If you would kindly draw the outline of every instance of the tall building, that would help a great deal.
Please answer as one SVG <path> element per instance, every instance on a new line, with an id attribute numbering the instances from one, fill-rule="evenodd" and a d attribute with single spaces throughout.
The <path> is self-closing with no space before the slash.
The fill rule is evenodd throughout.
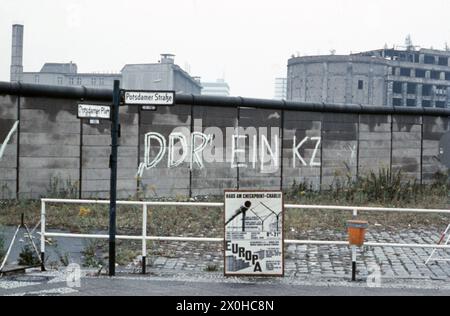
<path id="1" fill-rule="evenodd" d="M 214 82 L 203 82 L 201 83 L 203 88 L 202 91 L 202 95 L 223 96 L 230 96 L 230 88 L 228 84 L 229 83 L 226 83 L 224 79 L 218 79 Z"/>
<path id="2" fill-rule="evenodd" d="M 275 84 L 274 99 L 279 100 L 286 100 L 287 98 L 287 78 L 275 78 Z"/>
<path id="3" fill-rule="evenodd" d="M 18 82 L 48 85 L 73 86 L 82 86 L 94 88 L 112 88 L 114 80 L 121 80 L 121 87 L 127 89 L 164 90 L 173 90 L 179 93 L 201 94 L 201 86 L 198 80 L 191 76 L 174 62 L 174 55 L 166 54 L 161 54 L 161 60 L 157 63 L 125 65 L 120 73 L 79 73 L 77 64 L 73 63 L 45 63 L 39 72 L 23 72 L 23 41 L 24 27 L 21 25 L 13 25 L 12 40 L 12 57 L 10 78 L 11 82 Z"/>
<path id="4" fill-rule="evenodd" d="M 122 74 L 122 87 L 126 89 L 164 90 L 173 90 L 178 93 L 201 94 L 202 87 L 199 81 L 196 77 L 192 77 L 174 62 L 174 55 L 170 54 L 162 54 L 159 63 L 147 64 L 135 64 L 125 65 L 121 72 Z"/>
<path id="5" fill-rule="evenodd" d="M 357 104 L 381 106 L 435 107 L 440 108 L 450 107 L 450 52 L 430 49 L 415 50 L 413 46 L 404 50 L 394 49 L 383 49 L 342 56 L 333 55 L 325 56 L 312 56 L 291 58 L 288 62 L 288 100 L 311 102 L 345 104 Z"/>

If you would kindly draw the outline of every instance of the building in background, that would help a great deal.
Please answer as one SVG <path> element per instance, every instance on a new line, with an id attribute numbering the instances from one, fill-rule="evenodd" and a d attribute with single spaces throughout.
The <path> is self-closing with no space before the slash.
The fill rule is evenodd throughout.
<path id="1" fill-rule="evenodd" d="M 192 77 L 174 62 L 175 55 L 169 54 L 162 54 L 161 59 L 158 63 L 148 64 L 133 64 L 125 65 L 121 72 L 122 74 L 122 87 L 125 89 L 161 90 L 173 90 L 178 93 L 201 94 L 202 87 L 197 77 Z"/>
<path id="2" fill-rule="evenodd" d="M 161 60 L 157 63 L 125 65 L 120 73 L 79 73 L 77 64 L 73 63 L 46 63 L 39 72 L 23 72 L 23 49 L 24 29 L 23 25 L 13 25 L 12 40 L 12 52 L 11 71 L 10 78 L 11 82 L 18 82 L 47 85 L 74 86 L 83 86 L 93 88 L 112 88 L 114 80 L 121 80 L 121 88 L 128 89 L 163 90 L 173 90 L 178 93 L 201 94 L 201 86 L 199 80 L 191 76 L 174 62 L 174 55 L 166 54 L 161 54 Z"/>
<path id="3" fill-rule="evenodd" d="M 203 82 L 201 83 L 203 88 L 202 91 L 202 95 L 223 96 L 230 96 L 230 88 L 228 84 L 229 83 L 226 83 L 224 79 L 218 79 L 214 82 Z"/>
<path id="4" fill-rule="evenodd" d="M 287 98 L 287 78 L 275 78 L 275 84 L 274 99 L 279 100 L 286 100 Z"/>
<path id="5" fill-rule="evenodd" d="M 112 87 L 114 80 L 122 80 L 122 75 L 119 73 L 111 74 L 103 73 L 78 73 L 77 66 L 75 63 L 69 62 L 71 63 L 46 63 L 39 72 L 23 72 L 21 75 L 20 80 L 13 80 L 12 76 L 10 81 L 20 81 L 24 83 L 29 83 L 47 85 L 74 86 L 83 86 L 93 88 L 101 88 Z"/>
<path id="6" fill-rule="evenodd" d="M 358 104 L 380 106 L 388 106 L 429 107 L 444 108 L 450 106 L 450 52 L 430 49 L 415 50 L 412 45 L 403 50 L 395 49 L 383 49 L 342 56 L 337 55 L 297 57 L 291 58 L 288 62 L 288 88 L 287 99 L 295 101 L 344 104 Z"/>

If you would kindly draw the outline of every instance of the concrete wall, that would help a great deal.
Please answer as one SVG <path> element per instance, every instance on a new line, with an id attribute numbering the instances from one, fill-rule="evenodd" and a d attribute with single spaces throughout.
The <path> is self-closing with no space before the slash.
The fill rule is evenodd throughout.
<path id="1" fill-rule="evenodd" d="M 100 125 L 91 125 L 83 121 L 82 127 L 81 148 L 82 148 L 80 161 L 82 166 L 81 175 L 82 198 L 104 198 L 109 196 L 110 188 L 110 176 L 109 161 L 111 150 L 110 121 L 101 121 Z M 136 193 L 136 167 L 138 163 L 139 121 L 137 108 L 132 108 L 122 107 L 120 111 L 121 133 L 121 137 L 119 141 L 120 146 L 118 152 L 118 198 L 126 198 Z"/>
<path id="2" fill-rule="evenodd" d="M 376 114 L 354 114 L 225 108 L 178 105 L 173 107 L 161 107 L 155 112 L 140 112 L 137 107 L 121 107 L 121 133 L 119 153 L 118 188 L 120 198 L 134 196 L 139 189 L 147 197 L 203 195 L 222 194 L 224 189 L 289 189 L 293 183 L 307 182 L 315 189 L 326 189 L 340 181 L 383 168 L 401 170 L 409 177 L 423 183 L 429 183 L 436 172 L 446 170 L 446 161 L 450 131 L 448 117 Z M 6 146 L 5 154 L 0 161 L 0 198 L 39 198 L 65 189 L 80 198 L 109 197 L 110 124 L 91 125 L 76 118 L 77 100 L 5 96 L 0 96 L 0 145 L 16 121 L 20 119 L 20 127 Z M 145 134 L 156 131 L 169 142 L 169 135 L 175 130 L 187 136 L 189 153 L 194 145 L 189 136 L 195 131 L 214 135 L 214 141 L 204 150 L 210 159 L 203 159 L 203 169 L 195 161 L 191 170 L 189 159 L 175 167 L 168 167 L 168 149 L 157 167 L 145 171 L 140 182 L 137 177 L 138 166 L 145 161 Z M 273 160 L 260 161 L 270 156 L 268 149 L 260 150 L 267 139 L 280 165 L 272 170 Z M 232 158 L 232 142 L 235 135 L 240 135 L 237 148 L 242 149 Z M 149 155 L 153 157 L 162 149 L 153 142 Z M 184 152 L 176 147 L 175 154 L 179 155 Z"/>
<path id="3" fill-rule="evenodd" d="M 208 149 L 208 153 L 226 158 L 224 162 L 208 161 L 204 161 L 204 169 L 195 168 L 192 172 L 192 195 L 202 195 L 217 194 L 218 191 L 238 187 L 238 168 L 230 168 L 231 158 L 231 153 L 227 149 L 227 145 L 231 146 L 231 137 L 225 137 L 227 129 L 232 129 L 236 128 L 238 124 L 238 109 L 222 108 L 200 107 L 193 107 L 194 120 L 194 130 L 199 130 L 203 129 L 203 133 L 210 133 L 214 135 L 215 139 L 222 139 L 222 143 L 218 142 L 214 142 L 214 146 Z M 217 127 L 217 130 L 210 130 L 211 126 Z M 200 128 L 200 122 L 204 125 Z"/>
<path id="4" fill-rule="evenodd" d="M 2 157 L 0 159 L 0 199 L 6 199 L 15 198 L 17 194 L 17 148 L 18 134 L 16 131 L 6 146 Z M 14 96 L 0 96 L 0 149 L 4 143 L 7 136 L 18 119 L 18 97 Z"/>

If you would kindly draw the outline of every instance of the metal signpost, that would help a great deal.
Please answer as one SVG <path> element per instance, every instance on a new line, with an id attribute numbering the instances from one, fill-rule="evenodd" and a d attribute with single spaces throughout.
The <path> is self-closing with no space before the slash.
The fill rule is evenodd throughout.
<path id="1" fill-rule="evenodd" d="M 106 120 L 111 120 L 111 147 L 110 166 L 111 170 L 110 187 L 110 206 L 109 257 L 109 272 L 110 276 L 115 276 L 115 256 L 116 222 L 116 202 L 117 198 L 116 194 L 117 186 L 117 158 L 119 129 L 119 110 L 121 94 L 120 93 L 120 81 L 114 81 L 113 100 L 113 106 L 101 104 L 88 104 L 80 103 L 78 106 L 77 118 L 82 119 L 89 119 L 92 124 L 93 121 Z"/>
<path id="2" fill-rule="evenodd" d="M 230 276 L 284 276 L 284 266 L 283 209 L 283 196 L 282 192 L 276 191 L 225 191 L 225 245 L 224 250 L 225 264 L 225 275 Z"/>
<path id="3" fill-rule="evenodd" d="M 119 131 L 120 127 L 119 118 L 119 109 L 121 96 L 120 85 L 120 80 L 114 80 L 113 99 L 113 104 L 111 128 L 111 147 L 110 166 L 111 170 L 110 183 L 110 214 L 109 237 L 109 276 L 115 276 L 116 254 L 116 218 L 117 184 L 117 168 L 118 146 Z"/>
<path id="4" fill-rule="evenodd" d="M 116 224 L 117 202 L 117 177 L 118 145 L 118 139 L 120 136 L 120 128 L 119 109 L 121 104 L 124 105 L 141 106 L 141 110 L 146 111 L 156 111 L 158 105 L 165 106 L 171 106 L 175 104 L 175 91 L 129 91 L 120 89 L 120 80 L 114 80 L 113 105 L 111 119 L 111 149 L 110 166 L 111 170 L 110 187 L 110 215 L 109 238 L 109 275 L 114 277 L 116 264 Z M 145 258 L 143 258 L 143 267 L 145 264 Z M 95 112 L 94 107 L 91 111 Z M 87 107 L 85 111 L 90 110 Z"/>

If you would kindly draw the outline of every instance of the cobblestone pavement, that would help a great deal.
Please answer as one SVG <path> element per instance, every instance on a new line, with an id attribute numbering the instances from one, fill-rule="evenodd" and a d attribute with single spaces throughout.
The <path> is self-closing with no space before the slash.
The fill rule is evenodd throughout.
<path id="1" fill-rule="evenodd" d="M 428 265 L 424 264 L 433 249 L 379 247 L 365 247 L 358 250 L 358 277 L 364 280 L 373 276 L 379 271 L 383 279 L 412 280 L 450 281 L 450 262 L 433 262 Z M 223 273 L 223 262 L 222 245 L 218 243 L 167 242 L 156 242 L 149 245 L 148 270 L 155 275 L 174 275 L 186 273 Z M 348 246 L 322 246 L 286 245 L 285 260 L 285 276 L 301 279 L 316 278 L 334 279 L 338 280 L 351 278 L 351 253 Z M 432 231 L 424 229 L 415 229 L 395 231 L 380 229 L 372 229 L 367 233 L 366 240 L 373 242 L 400 243 L 415 243 L 434 244 L 441 237 L 437 228 Z M 312 230 L 304 232 L 294 237 L 303 240 L 346 240 L 346 233 L 329 230 Z M 80 239 L 58 239 L 59 250 L 70 251 L 71 262 L 80 263 L 83 244 Z M 119 266 L 118 270 L 130 273 L 139 273 L 141 266 L 138 259 L 124 268 Z M 440 250 L 437 255 L 450 259 L 450 251 Z M 139 242 L 135 246 L 140 249 Z"/>
<path id="2" fill-rule="evenodd" d="M 432 249 L 380 247 L 364 247 L 358 250 L 358 276 L 365 279 L 380 270 L 382 278 L 415 279 L 450 280 L 450 262 L 433 262 L 425 266 L 425 262 L 431 253 Z M 299 277 L 314 276 L 319 276 L 327 278 L 345 278 L 351 276 L 351 252 L 348 246 L 326 246 L 286 245 L 285 266 L 286 275 Z M 182 271 L 186 272 L 193 271 L 223 271 L 223 264 L 222 247 L 216 244 L 196 243 L 161 243 L 154 246 L 150 263 L 152 271 Z M 419 229 L 394 233 L 386 231 L 369 232 L 366 237 L 367 241 L 373 242 L 400 243 L 414 244 L 415 243 L 434 244 L 440 237 L 438 233 Z M 318 232 L 310 231 L 301 239 L 322 240 L 344 240 L 348 237 L 344 234 L 331 231 L 322 231 Z M 436 253 L 441 257 L 450 258 L 450 250 L 441 250 Z M 139 269 L 139 265 L 135 264 L 135 270 Z M 133 268 L 132 264 L 127 268 Z"/>
<path id="3" fill-rule="evenodd" d="M 31 271 L 24 275 L 0 278 L 0 295 L 34 295 L 45 296 L 68 295 L 232 295 L 246 294 L 250 287 L 252 295 L 317 295 L 450 295 L 450 262 L 435 262 L 429 265 L 424 264 L 432 250 L 425 249 L 366 247 L 359 250 L 358 257 L 358 282 L 350 282 L 351 270 L 351 252 L 348 246 L 320 246 L 286 245 L 285 278 L 232 278 L 223 276 L 223 258 L 221 245 L 216 243 L 159 242 L 150 245 L 149 266 L 147 276 L 139 275 L 141 267 L 138 259 L 133 263 L 117 269 L 118 277 L 111 279 L 96 275 L 98 270 L 84 270 L 80 288 L 68 285 L 67 273 L 64 268 L 43 273 L 37 270 Z M 420 229 L 395 232 L 386 231 L 370 231 L 367 236 L 368 241 L 395 243 L 433 243 L 440 238 L 438 233 Z M 323 230 L 306 232 L 302 239 L 345 240 L 346 234 Z M 442 251 L 440 255 L 450 258 L 450 251 Z M 372 279 L 379 270 L 378 281 Z"/>

